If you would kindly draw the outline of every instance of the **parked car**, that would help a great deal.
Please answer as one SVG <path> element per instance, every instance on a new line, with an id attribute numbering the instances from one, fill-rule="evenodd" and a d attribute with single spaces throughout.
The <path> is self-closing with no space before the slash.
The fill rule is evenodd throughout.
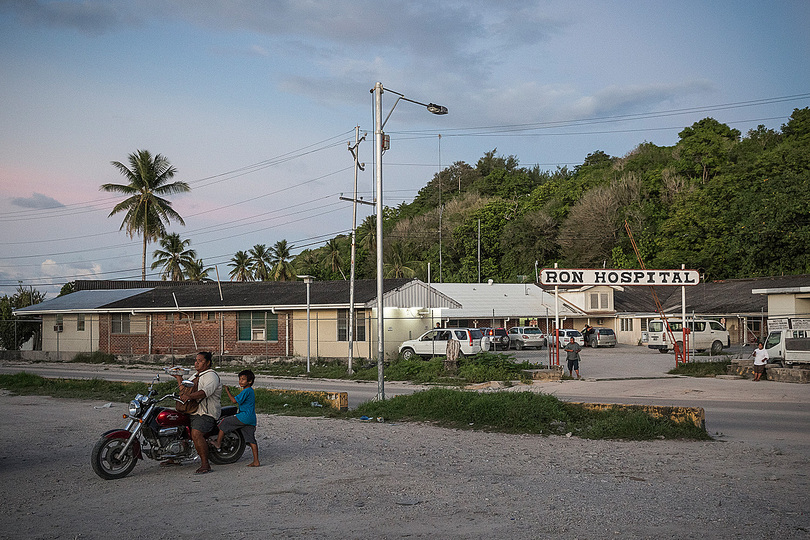
<path id="1" fill-rule="evenodd" d="M 538 327 L 525 326 L 527 327 L 514 327 L 509 329 L 508 333 L 510 341 L 510 346 L 518 350 L 528 347 L 533 347 L 540 349 L 547 345 L 546 337 Z"/>
<path id="2" fill-rule="evenodd" d="M 577 343 L 581 346 L 584 346 L 584 340 L 582 334 L 578 330 L 568 329 L 559 329 L 559 347 L 563 347 L 571 341 L 569 340 L 573 337 L 576 343 Z M 550 336 L 553 343 L 554 337 L 553 332 Z"/>
<path id="3" fill-rule="evenodd" d="M 615 347 L 617 343 L 617 339 L 614 330 L 608 328 L 598 327 L 594 327 L 592 332 L 589 337 L 589 346 L 594 348 L 601 347 Z"/>
<path id="4" fill-rule="evenodd" d="M 426 332 L 418 338 L 403 342 L 399 348 L 399 354 L 404 359 L 420 358 L 445 355 L 448 340 L 457 340 L 460 345 L 460 355 L 473 355 L 481 352 L 481 340 L 484 333 L 479 329 L 455 328 L 438 328 Z"/>
<path id="5" fill-rule="evenodd" d="M 711 350 L 712 354 L 721 354 L 723 349 L 730 346 L 730 335 L 726 328 L 718 321 L 705 319 L 687 319 L 687 328 L 690 332 L 688 340 L 688 348 L 698 351 Z M 648 348 L 656 349 L 661 353 L 666 353 L 674 348 L 663 320 L 653 319 L 648 322 L 649 341 Z M 669 319 L 668 323 L 673 333 L 676 342 L 682 347 L 683 322 L 679 319 Z"/>
<path id="6" fill-rule="evenodd" d="M 510 338 L 505 328 L 482 328 L 485 337 L 488 338 L 493 350 L 508 350 L 510 347 Z"/>

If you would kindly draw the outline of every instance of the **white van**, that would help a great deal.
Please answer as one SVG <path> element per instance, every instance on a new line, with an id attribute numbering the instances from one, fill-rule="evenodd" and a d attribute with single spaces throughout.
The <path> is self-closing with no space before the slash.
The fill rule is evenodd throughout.
<path id="1" fill-rule="evenodd" d="M 723 349 L 730 346 L 730 335 L 724 326 L 717 321 L 700 319 L 691 320 L 687 319 L 689 332 L 688 339 L 689 350 L 703 351 L 710 350 L 712 354 L 720 354 Z M 653 319 L 648 322 L 648 347 L 663 353 L 675 350 L 665 329 L 663 320 Z M 682 345 L 682 336 L 683 324 L 681 319 L 667 319 L 678 345 Z"/>
<path id="2" fill-rule="evenodd" d="M 770 332 L 764 345 L 764 349 L 769 353 L 769 362 L 785 366 L 802 365 L 810 364 L 810 329 L 777 329 Z"/>

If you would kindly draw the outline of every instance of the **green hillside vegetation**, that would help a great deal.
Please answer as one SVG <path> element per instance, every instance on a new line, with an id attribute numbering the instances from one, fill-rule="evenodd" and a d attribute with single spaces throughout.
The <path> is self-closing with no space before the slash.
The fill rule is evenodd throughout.
<path id="1" fill-rule="evenodd" d="M 417 277 L 426 281 L 427 263 L 431 262 L 432 281 L 439 281 L 439 220 L 441 206 L 442 279 L 446 282 L 469 282 L 478 280 L 478 220 L 481 227 L 481 279 L 508 282 L 533 281 L 535 261 L 541 266 L 639 268 L 624 223 L 627 219 L 647 268 L 698 268 L 708 280 L 810 273 L 810 108 L 796 109 L 779 132 L 761 126 L 745 134 L 707 117 L 680 132 L 678 144 L 664 148 L 644 141 L 623 157 L 612 157 L 601 151 L 592 152 L 580 166 L 550 171 L 521 167 L 516 156 L 499 156 L 495 150 L 488 152 L 473 166 L 458 161 L 435 175 L 410 203 L 386 209 L 384 227 L 384 261 L 386 277 Z M 324 279 L 342 279 L 349 275 L 350 236 L 339 236 L 323 247 L 302 252 L 293 262 L 298 271 Z M 357 278 L 375 277 L 375 218 L 371 215 L 358 228 Z"/>

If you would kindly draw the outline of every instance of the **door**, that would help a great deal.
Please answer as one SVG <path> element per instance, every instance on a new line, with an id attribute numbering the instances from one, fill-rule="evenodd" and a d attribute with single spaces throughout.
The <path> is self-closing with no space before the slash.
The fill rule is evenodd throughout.
<path id="1" fill-rule="evenodd" d="M 422 355 L 440 356 L 446 354 L 447 343 L 450 338 L 450 330 L 438 329 L 425 333 L 418 343 L 419 350 L 416 351 L 417 354 Z"/>

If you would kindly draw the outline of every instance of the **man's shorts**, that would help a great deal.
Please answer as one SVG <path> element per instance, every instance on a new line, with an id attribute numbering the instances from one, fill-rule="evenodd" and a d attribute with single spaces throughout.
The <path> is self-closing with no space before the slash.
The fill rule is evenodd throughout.
<path id="1" fill-rule="evenodd" d="M 754 365 L 754 373 L 758 373 L 761 374 L 765 372 L 765 367 L 767 367 L 763 364 L 764 365 Z"/>
<path id="2" fill-rule="evenodd" d="M 210 416 L 206 415 L 192 415 L 190 422 L 191 429 L 195 429 L 205 434 L 209 433 L 211 431 L 215 428 L 216 424 L 216 419 Z"/>
<path id="3" fill-rule="evenodd" d="M 219 429 L 224 432 L 228 433 L 241 428 L 243 436 L 247 444 L 257 444 L 255 437 L 255 432 L 256 426 L 243 423 L 235 416 L 227 416 L 222 419 L 219 424 Z"/>
<path id="4" fill-rule="evenodd" d="M 574 371 L 578 371 L 579 369 L 579 360 L 568 360 L 568 368 L 569 372 Z"/>

